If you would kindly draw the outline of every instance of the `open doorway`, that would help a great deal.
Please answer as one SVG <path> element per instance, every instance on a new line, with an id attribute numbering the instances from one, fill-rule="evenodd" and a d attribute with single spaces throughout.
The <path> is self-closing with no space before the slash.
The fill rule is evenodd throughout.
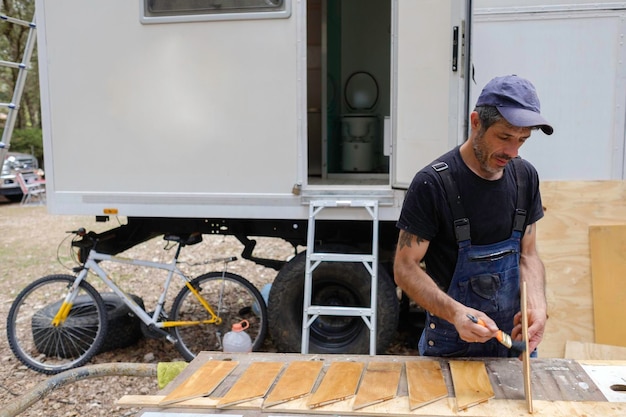
<path id="1" fill-rule="evenodd" d="M 383 143 L 383 126 L 385 117 L 389 117 L 391 94 L 391 0 L 307 0 L 307 95 L 308 117 L 308 172 L 310 184 L 324 183 L 349 184 L 389 184 L 389 156 L 385 154 Z"/>

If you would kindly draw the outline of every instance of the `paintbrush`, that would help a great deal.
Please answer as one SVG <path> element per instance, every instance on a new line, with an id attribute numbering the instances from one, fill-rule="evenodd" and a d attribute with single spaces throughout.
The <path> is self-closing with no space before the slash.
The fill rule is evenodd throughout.
<path id="1" fill-rule="evenodd" d="M 496 335 L 496 339 L 503 345 L 509 349 L 514 353 L 518 355 L 526 350 L 526 346 L 525 342 L 521 341 L 516 341 L 511 338 L 511 336 L 499 329 Z M 468 313 L 467 316 L 473 323 L 478 324 L 486 328 L 486 323 L 481 319 L 479 319 L 474 316 Z"/>

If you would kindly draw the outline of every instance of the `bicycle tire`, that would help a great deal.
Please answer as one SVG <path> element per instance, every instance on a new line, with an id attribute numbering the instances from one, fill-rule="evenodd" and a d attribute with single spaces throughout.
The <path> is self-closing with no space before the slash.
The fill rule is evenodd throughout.
<path id="1" fill-rule="evenodd" d="M 227 272 L 211 272 L 197 277 L 190 282 L 193 287 L 198 289 L 204 298 L 222 320 L 220 325 L 213 324 L 182 326 L 173 327 L 171 332 L 178 341 L 176 347 L 185 360 L 192 361 L 200 351 L 213 350 L 222 350 L 222 337 L 230 330 L 233 324 L 245 319 L 251 325 L 246 330 L 252 341 L 252 350 L 258 350 L 263 344 L 267 331 L 268 322 L 266 305 L 260 292 L 254 285 L 241 276 Z M 210 318 L 209 314 L 186 286 L 181 289 L 173 303 L 169 320 L 175 321 L 180 320 L 205 320 Z"/>
<path id="2" fill-rule="evenodd" d="M 34 281 L 22 290 L 13 302 L 7 317 L 7 337 L 11 350 L 22 363 L 33 370 L 50 375 L 84 365 L 99 351 L 107 333 L 107 312 L 103 299 L 93 286 L 83 280 L 79 286 L 79 292 L 66 320 L 60 326 L 53 326 L 52 321 L 58 309 L 50 308 L 50 305 L 60 305 L 77 277 L 70 275 L 49 275 Z"/>

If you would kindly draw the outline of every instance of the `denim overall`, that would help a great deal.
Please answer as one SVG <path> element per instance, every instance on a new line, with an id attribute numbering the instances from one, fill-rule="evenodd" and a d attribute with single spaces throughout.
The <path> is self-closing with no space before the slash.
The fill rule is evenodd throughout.
<path id="1" fill-rule="evenodd" d="M 501 330 L 510 334 L 513 327 L 513 316 L 520 311 L 519 265 L 520 253 L 520 242 L 527 212 L 518 207 L 525 207 L 525 180 L 517 176 L 518 200 L 513 229 L 510 237 L 504 241 L 487 245 L 471 245 L 469 221 L 465 216 L 456 186 L 445 163 L 440 162 L 432 166 L 443 179 L 449 204 L 452 210 L 458 247 L 457 263 L 448 292 L 449 296 L 467 306 L 483 312 L 493 319 Z M 461 340 L 454 325 L 427 312 L 425 327 L 419 342 L 419 351 L 423 356 L 504 357 L 513 356 L 509 350 L 494 338 L 484 343 L 469 343 Z"/>

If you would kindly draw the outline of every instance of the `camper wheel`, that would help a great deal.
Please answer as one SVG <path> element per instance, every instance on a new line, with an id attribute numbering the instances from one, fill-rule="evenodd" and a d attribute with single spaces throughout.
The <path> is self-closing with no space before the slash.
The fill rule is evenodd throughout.
<path id="1" fill-rule="evenodd" d="M 272 340 L 279 352 L 301 352 L 302 316 L 306 251 L 297 255 L 281 269 L 272 285 L 269 297 L 268 308 L 269 327 Z M 363 264 L 355 263 L 328 262 L 319 264 L 313 273 L 312 304 L 330 306 L 369 306 L 371 276 Z M 310 327 L 309 353 L 344 353 L 365 354 L 369 353 L 369 329 L 361 317 L 319 316 Z M 399 302 L 392 279 L 386 271 L 379 266 L 378 271 L 377 340 L 377 353 L 384 353 L 396 333 L 399 314 Z M 318 248 L 318 252 L 328 252 L 349 253 L 349 249 L 334 245 Z"/>

